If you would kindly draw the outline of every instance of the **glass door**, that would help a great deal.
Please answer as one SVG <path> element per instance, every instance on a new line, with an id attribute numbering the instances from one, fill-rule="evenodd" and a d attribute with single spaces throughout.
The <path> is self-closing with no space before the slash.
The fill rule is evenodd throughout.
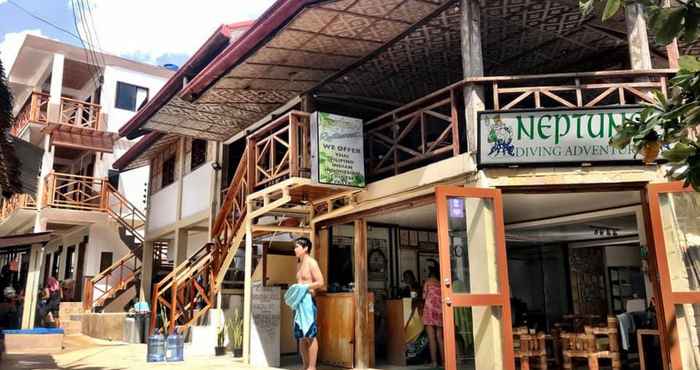
<path id="1" fill-rule="evenodd" d="M 666 333 L 662 341 L 670 354 L 671 369 L 700 370 L 700 193 L 694 191 L 690 188 L 684 188 L 681 182 L 648 185 L 647 193 L 653 237 L 654 254 L 658 271 L 661 301 L 658 308 L 660 326 Z"/>
<path id="2" fill-rule="evenodd" d="M 436 188 L 436 201 L 441 283 L 445 357 L 445 366 L 447 370 L 468 369 L 514 370 L 513 345 L 507 264 L 501 191 L 496 189 L 471 188 L 448 186 Z"/>

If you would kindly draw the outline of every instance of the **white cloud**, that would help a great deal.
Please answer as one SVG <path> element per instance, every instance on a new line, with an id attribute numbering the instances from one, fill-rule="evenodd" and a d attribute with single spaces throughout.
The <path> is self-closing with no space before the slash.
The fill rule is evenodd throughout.
<path id="1" fill-rule="evenodd" d="M 126 56 L 131 55 L 148 56 L 145 58 L 153 64 L 158 57 L 167 54 L 193 54 L 219 25 L 254 19 L 272 4 L 273 0 L 199 0 L 195 2 L 164 0 L 123 0 L 119 1 L 107 0 L 89 0 L 93 8 L 92 12 L 99 42 L 105 52 Z"/>
<path id="2" fill-rule="evenodd" d="M 41 30 L 37 29 L 28 29 L 22 31 L 11 33 L 6 33 L 3 40 L 0 43 L 0 57 L 7 74 L 11 69 L 12 65 L 27 34 L 31 34 L 29 35 L 43 36 Z M 4 0 L 0 0 L 1 3 Z"/>

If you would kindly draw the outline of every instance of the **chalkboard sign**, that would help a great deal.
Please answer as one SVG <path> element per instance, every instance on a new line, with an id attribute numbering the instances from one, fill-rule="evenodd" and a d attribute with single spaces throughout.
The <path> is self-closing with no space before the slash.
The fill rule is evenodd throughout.
<path id="1" fill-rule="evenodd" d="M 280 351 L 281 291 L 279 287 L 264 287 L 260 284 L 255 284 L 252 288 L 252 302 L 251 349 L 251 365 L 257 367 L 280 367 Z"/>

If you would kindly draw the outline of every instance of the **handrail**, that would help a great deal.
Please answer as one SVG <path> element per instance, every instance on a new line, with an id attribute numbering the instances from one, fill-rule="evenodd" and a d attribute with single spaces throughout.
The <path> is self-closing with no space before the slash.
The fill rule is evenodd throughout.
<path id="1" fill-rule="evenodd" d="M 585 78 L 604 78 L 627 77 L 665 77 L 673 75 L 677 73 L 677 69 L 652 69 L 648 70 L 619 70 L 549 74 L 535 75 L 495 76 L 473 77 L 467 78 L 442 88 L 400 107 L 379 116 L 365 123 L 365 126 L 371 126 L 377 122 L 387 118 L 396 116 L 400 112 L 424 104 L 437 96 L 446 94 L 456 89 L 464 87 L 468 85 L 485 85 L 491 83 L 508 82 L 537 81 L 570 78 L 568 79 Z"/>
<path id="2" fill-rule="evenodd" d="M 149 329 L 151 333 L 155 330 L 159 314 L 164 309 L 167 313 L 167 332 L 173 332 L 178 326 L 186 327 L 192 324 L 213 305 L 213 297 L 218 290 L 215 278 L 219 274 L 227 254 L 236 252 L 233 246 L 235 232 L 246 216 L 247 207 L 246 200 L 250 190 L 249 156 L 252 145 L 247 145 L 233 177 L 226 191 L 226 195 L 216 216 L 211 237 L 212 242 L 208 242 L 183 262 L 175 266 L 172 271 L 154 285 L 151 302 L 152 311 Z M 198 312 L 194 312 L 195 302 L 202 302 L 203 306 Z"/>
<path id="3" fill-rule="evenodd" d="M 60 99 L 60 108 L 59 123 L 86 128 L 94 129 L 96 130 L 100 129 L 100 116 L 101 106 L 99 105 L 63 97 Z"/>
<path id="4" fill-rule="evenodd" d="M 15 119 L 11 129 L 11 133 L 16 136 L 20 134 L 23 129 L 32 122 L 44 124 L 48 122 L 47 116 L 49 95 L 41 92 L 33 92 L 22 107 Z"/>
<path id="5" fill-rule="evenodd" d="M 142 245 L 129 253 L 88 281 L 85 288 L 85 297 L 83 303 L 85 310 L 90 310 L 95 306 L 101 305 L 116 292 L 124 288 L 140 274 L 142 266 L 139 262 L 139 256 L 142 252 Z M 94 291 L 99 293 L 98 297 L 94 298 Z M 104 282 L 104 288 L 100 287 L 100 282 Z M 115 274 L 117 281 L 112 281 Z M 118 271 L 118 275 L 114 273 Z"/>
<path id="6" fill-rule="evenodd" d="M 23 208 L 36 208 L 36 204 L 35 200 L 32 195 L 28 194 L 13 194 L 9 199 L 3 198 L 2 201 L 2 205 L 0 208 L 0 222 L 6 219 L 17 210 Z"/>

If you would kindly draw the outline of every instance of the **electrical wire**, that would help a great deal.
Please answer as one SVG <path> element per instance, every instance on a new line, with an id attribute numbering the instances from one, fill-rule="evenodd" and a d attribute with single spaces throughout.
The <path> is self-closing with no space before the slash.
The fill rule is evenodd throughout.
<path id="1" fill-rule="evenodd" d="M 84 32 L 84 27 L 80 27 L 78 23 L 83 24 L 82 19 L 79 11 L 76 7 L 76 0 L 72 0 L 70 1 L 73 12 L 74 25 L 76 32 L 80 35 L 79 39 L 84 50 L 87 63 L 89 70 L 90 68 L 91 79 L 94 85 L 96 92 L 99 88 L 99 84 L 98 77 L 100 67 L 97 64 L 97 60 L 95 59 L 94 52 L 91 48 L 89 42 L 86 46 L 86 40 L 83 36 Z M 83 28 L 83 32 L 81 34 L 81 28 Z"/>
<path id="2" fill-rule="evenodd" d="M 79 40 L 81 40 L 79 36 L 66 29 L 61 27 L 46 19 L 40 16 L 34 14 L 30 11 L 16 3 L 15 1 L 11 0 L 7 0 L 8 3 L 14 6 L 26 14 L 33 18 L 50 26 Z"/>

